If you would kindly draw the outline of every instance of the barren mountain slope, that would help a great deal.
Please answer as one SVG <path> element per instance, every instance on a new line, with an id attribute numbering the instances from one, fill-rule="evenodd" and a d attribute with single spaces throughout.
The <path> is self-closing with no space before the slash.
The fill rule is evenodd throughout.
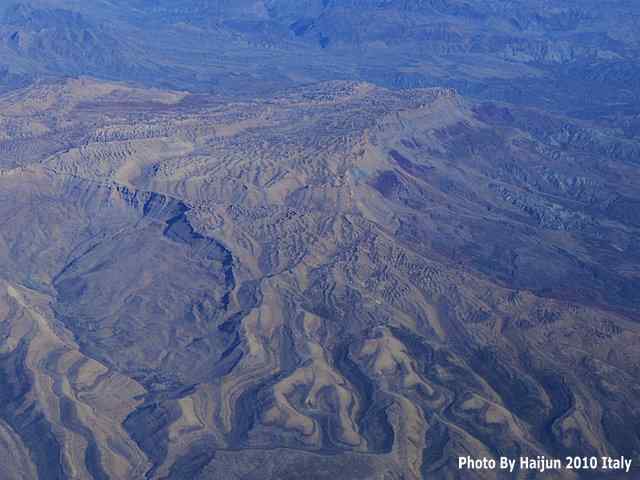
<path id="1" fill-rule="evenodd" d="M 459 455 L 628 455 L 640 462 L 640 412 L 637 407 L 640 327 L 639 144 L 616 129 L 605 130 L 532 110 L 492 104 L 471 104 L 450 89 L 390 91 L 364 83 L 335 82 L 231 104 L 215 97 L 137 89 L 83 79 L 60 84 L 41 84 L 0 98 L 0 454 L 3 478 L 245 478 L 444 478 L 515 478 L 495 472 L 463 472 L 455 467 Z M 535 477 L 520 473 L 516 478 L 607 478 L 601 473 L 579 477 L 566 472 Z"/>

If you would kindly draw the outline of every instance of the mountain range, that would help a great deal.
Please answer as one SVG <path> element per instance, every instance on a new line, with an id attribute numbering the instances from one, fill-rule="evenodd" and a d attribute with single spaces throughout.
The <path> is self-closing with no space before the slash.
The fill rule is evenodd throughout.
<path id="1" fill-rule="evenodd" d="M 327 1 L 247 0 L 232 2 L 214 0 L 75 2 L 71 0 L 44 0 L 7 6 L 0 29 L 2 41 L 0 61 L 18 83 L 23 76 L 62 76 L 88 74 L 110 80 L 131 81 L 146 85 L 206 92 L 259 93 L 284 85 L 292 86 L 335 79 L 365 81 L 392 88 L 453 87 L 465 95 L 562 111 L 576 110 L 576 105 L 596 116 L 603 110 L 620 112 L 637 102 L 640 77 L 637 65 L 640 36 L 636 26 L 640 13 L 637 2 L 627 1 L 524 0 L 473 2 L 463 0 Z"/>
<path id="2" fill-rule="evenodd" d="M 107 1 L 42 0 L 6 6 L 0 25 L 0 460 L 0 479 L 299 479 L 588 480 L 636 478 L 640 465 L 640 219 L 639 4 L 630 1 L 516 0 L 371 0 Z M 622 457 L 632 460 L 632 471 L 578 470 L 536 471 L 464 470 L 457 458 L 468 457 Z"/>

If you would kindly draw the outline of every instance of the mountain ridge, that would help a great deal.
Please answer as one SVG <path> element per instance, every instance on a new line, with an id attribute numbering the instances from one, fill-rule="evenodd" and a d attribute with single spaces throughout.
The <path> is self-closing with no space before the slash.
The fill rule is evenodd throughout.
<path id="1" fill-rule="evenodd" d="M 366 478 L 386 472 L 394 478 L 478 478 L 457 469 L 456 458 L 471 450 L 483 455 L 638 455 L 634 372 L 640 361 L 633 343 L 638 335 L 638 228 L 610 205 L 635 201 L 636 171 L 633 154 L 625 155 L 616 132 L 592 132 L 583 123 L 526 108 L 474 102 L 447 88 L 394 91 L 362 82 L 338 81 L 292 88 L 235 103 L 196 94 L 144 90 L 87 79 L 34 86 L 0 98 L 5 121 L 20 112 L 26 136 L 12 135 L 0 147 L 13 155 L 3 158 L 0 252 L 2 256 L 0 308 L 9 332 L 0 366 L 3 391 L 17 392 L 0 422 L 19 430 L 10 447 L 17 453 L 34 449 L 33 436 L 8 414 L 31 399 L 44 443 L 14 476 L 44 472 L 56 447 L 69 459 L 56 466 L 62 479 L 73 468 L 87 477 L 218 478 L 234 474 L 248 478 Z M 75 133 L 70 147 L 52 141 L 66 131 Z M 44 118 L 47 129 L 30 130 L 32 118 Z M 590 478 L 560 471 L 555 479 Z M 17 341 L 35 324 L 41 333 Z M 22 155 L 38 144 L 42 155 Z M 483 478 L 504 478 L 490 471 Z M 626 178 L 616 173 L 627 164 Z"/>
<path id="2" fill-rule="evenodd" d="M 459 457 L 623 457 L 640 466 L 640 411 L 637 372 L 640 367 L 640 168 L 637 2 L 578 0 L 233 0 L 123 1 L 34 0 L 11 5 L 0 16 L 0 477 L 11 479 L 283 479 L 604 480 L 628 477 L 611 471 L 464 470 L 458 464 Z"/>

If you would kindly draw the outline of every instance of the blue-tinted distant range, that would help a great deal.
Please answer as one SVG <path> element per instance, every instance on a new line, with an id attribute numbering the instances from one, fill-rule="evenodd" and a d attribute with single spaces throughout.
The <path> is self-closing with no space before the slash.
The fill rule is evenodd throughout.
<path id="1" fill-rule="evenodd" d="M 638 55 L 640 8 L 634 0 L 492 0 L 484 1 L 458 0 L 226 0 L 103 0 L 42 0 L 30 3 L 8 3 L 0 26 L 2 34 L 0 57 L 5 85 L 19 84 L 39 75 L 61 76 L 85 74 L 113 80 L 133 81 L 148 85 L 207 92 L 260 93 L 287 86 L 335 79 L 366 81 L 389 88 L 454 87 L 464 95 L 568 111 L 582 109 L 584 115 L 624 111 L 637 101 L 640 84 L 640 59 Z"/>
<path id="2" fill-rule="evenodd" d="M 626 480 L 640 477 L 640 20 L 640 2 L 603 0 L 37 0 L 17 4 L 0 0 L 0 480 L 285 480 Z"/>

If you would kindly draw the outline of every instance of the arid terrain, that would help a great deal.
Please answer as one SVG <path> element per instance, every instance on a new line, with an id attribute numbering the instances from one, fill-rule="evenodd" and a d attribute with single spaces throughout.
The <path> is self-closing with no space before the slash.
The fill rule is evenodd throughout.
<path id="1" fill-rule="evenodd" d="M 470 472 L 457 469 L 458 456 L 624 455 L 640 465 L 640 154 L 631 119 L 588 121 L 523 106 L 469 100 L 451 88 L 391 90 L 362 81 L 330 81 L 233 101 L 216 94 L 136 87 L 82 77 L 38 82 L 0 96 L 0 478 L 13 479 L 592 479 L 636 478 L 640 473 L 609 475 L 605 472 Z"/>
<path id="2" fill-rule="evenodd" d="M 640 473 L 640 1 L 625 0 L 0 0 L 0 480 L 639 480 Z M 458 458 L 538 458 L 625 458 L 631 470 L 460 469 Z"/>

